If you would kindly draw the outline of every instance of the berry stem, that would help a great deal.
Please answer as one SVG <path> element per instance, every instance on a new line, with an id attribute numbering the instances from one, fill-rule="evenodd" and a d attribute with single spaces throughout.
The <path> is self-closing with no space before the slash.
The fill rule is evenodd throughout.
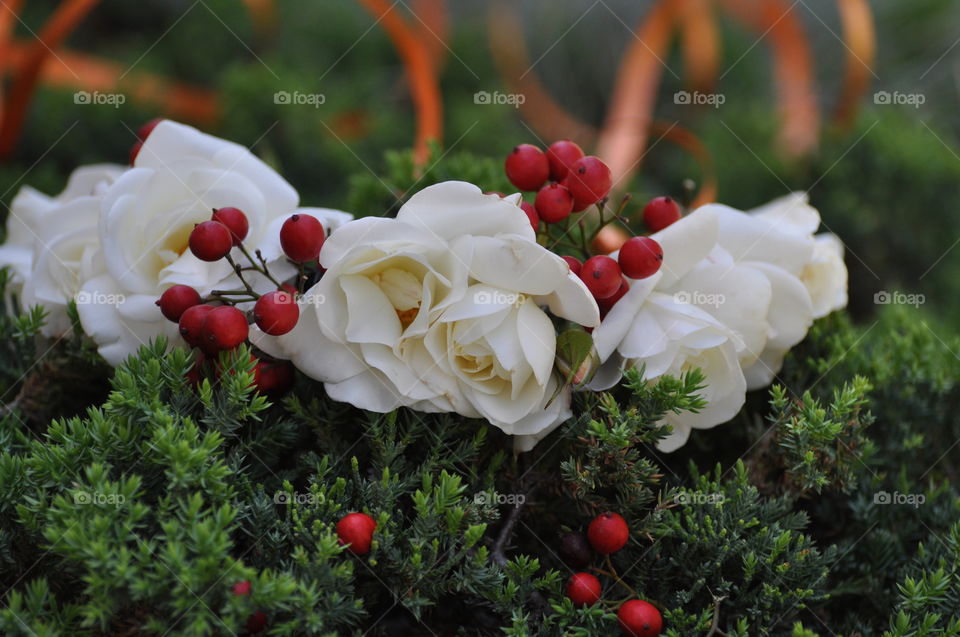
<path id="1" fill-rule="evenodd" d="M 263 258 L 259 250 L 256 251 L 256 256 L 260 263 L 259 266 L 244 245 L 241 242 L 237 247 L 252 265 L 254 270 L 264 275 L 280 289 L 281 285 L 269 272 L 266 262 Z"/>
<path id="2" fill-rule="evenodd" d="M 640 595 L 631 587 L 623 581 L 616 571 L 615 567 L 613 565 L 609 555 L 605 555 L 604 561 L 610 571 L 603 573 L 611 577 L 622 587 L 632 594 L 636 599 L 641 599 Z"/>
<path id="3" fill-rule="evenodd" d="M 234 261 L 231 255 L 227 254 L 225 257 L 228 262 L 232 267 L 238 276 L 246 291 L 250 295 L 255 299 L 259 299 L 260 294 L 257 294 L 243 276 L 244 269 Z M 243 254 L 247 254 L 245 250 Z"/>

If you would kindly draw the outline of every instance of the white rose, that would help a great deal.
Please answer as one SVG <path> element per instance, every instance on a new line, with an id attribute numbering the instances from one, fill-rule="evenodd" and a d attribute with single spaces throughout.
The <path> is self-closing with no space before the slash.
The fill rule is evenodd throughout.
<path id="1" fill-rule="evenodd" d="M 0 265 L 10 266 L 13 272 L 12 285 L 8 292 L 19 295 L 21 305 L 24 309 L 37 305 L 43 305 L 48 315 L 42 331 L 46 336 L 57 336 L 70 327 L 66 307 L 78 290 L 81 283 L 94 269 L 98 243 L 97 227 L 101 196 L 105 190 L 125 169 L 119 165 L 92 165 L 78 168 L 71 175 L 63 192 L 54 197 L 47 196 L 30 187 L 23 187 L 13 200 L 7 222 L 7 241 L 0 248 Z"/>
<path id="2" fill-rule="evenodd" d="M 232 206 L 243 210 L 249 222 L 249 233 L 244 242 L 251 253 L 260 248 L 268 260 L 274 261 L 271 270 L 279 279 L 293 273 L 292 266 L 280 257 L 277 234 L 284 219 L 295 213 L 316 215 L 330 231 L 350 215 L 333 211 L 298 209 L 298 194 L 286 181 L 244 147 L 203 133 L 172 121 L 162 121 L 149 136 L 138 155 L 134 167 L 125 172 L 104 194 L 99 221 L 103 269 L 83 283 L 77 302 L 84 330 L 97 342 L 101 355 L 115 366 L 151 339 L 164 334 L 173 343 L 182 344 L 176 325 L 162 316 L 154 303 L 163 291 L 176 283 L 195 287 L 203 296 L 213 289 L 234 288 L 239 284 L 226 260 L 211 263 L 199 260 L 188 249 L 188 238 L 195 224 L 209 219 L 214 208 Z M 262 276 L 250 276 L 253 287 L 263 291 L 272 286 Z M 237 248 L 232 252 L 236 262 L 244 262 Z"/>
<path id="3" fill-rule="evenodd" d="M 689 215 L 653 236 L 665 250 L 661 271 L 646 279 L 631 282 L 630 290 L 609 312 L 594 333 L 594 340 L 603 365 L 590 385 L 591 389 L 606 389 L 619 382 L 623 367 L 643 368 L 645 379 L 651 381 L 664 375 L 678 376 L 697 367 L 704 373 L 706 386 L 700 395 L 708 402 L 698 414 L 688 411 L 668 414 L 663 420 L 672 426 L 672 433 L 657 444 L 660 450 L 670 452 L 684 445 L 692 429 L 710 428 L 731 419 L 741 408 L 745 399 L 746 383 L 740 362 L 741 353 L 745 351 L 745 341 L 758 342 L 767 329 L 762 319 L 771 298 L 764 278 L 734 267 L 728 277 L 706 276 L 719 258 L 727 268 L 732 261 L 717 250 L 718 220 L 714 211 L 707 209 Z M 733 319 L 744 330 L 740 335 L 700 306 L 704 303 L 734 316 L 738 302 L 743 310 Z"/>
<path id="4" fill-rule="evenodd" d="M 423 411 L 456 412 L 468 417 L 481 417 L 515 437 L 516 449 L 524 450 L 569 416 L 569 391 L 562 392 L 548 405 L 558 385 L 554 365 L 556 342 L 555 328 L 541 307 L 546 306 L 556 315 L 591 327 L 599 322 L 599 311 L 589 292 L 562 259 L 539 245 L 525 215 L 518 207 L 519 195 L 501 199 L 464 182 L 445 182 L 416 193 L 400 210 L 396 219 L 364 218 L 342 226 L 325 244 L 319 258 L 327 273 L 301 300 L 301 318 L 296 329 L 265 346 L 292 359 L 303 372 L 323 382 L 331 398 L 381 413 L 403 406 Z"/>

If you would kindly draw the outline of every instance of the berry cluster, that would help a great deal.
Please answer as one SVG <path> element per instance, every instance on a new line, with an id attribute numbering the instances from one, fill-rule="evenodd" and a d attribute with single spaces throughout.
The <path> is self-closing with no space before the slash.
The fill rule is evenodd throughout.
<path id="1" fill-rule="evenodd" d="M 267 335 L 283 335 L 293 330 L 299 320 L 298 288 L 288 283 L 281 283 L 272 277 L 260 252 L 250 255 L 242 243 L 249 233 L 249 223 L 245 212 L 233 206 L 214 209 L 210 219 L 196 225 L 189 236 L 188 247 L 194 256 L 207 263 L 227 259 L 244 287 L 237 290 L 213 290 L 205 299 L 197 290 L 185 285 L 175 285 L 164 291 L 157 303 L 164 317 L 178 324 L 180 333 L 187 344 L 200 350 L 198 361 L 188 375 L 192 382 L 199 383 L 208 358 L 213 359 L 222 351 L 229 351 L 248 341 L 250 321 L 254 323 Z M 313 216 L 295 214 L 285 221 L 280 230 L 281 247 L 290 260 L 300 265 L 301 272 L 297 279 L 298 285 L 307 281 L 305 264 L 316 260 L 325 239 L 323 225 Z M 291 364 L 262 357 L 256 357 L 254 386 L 260 391 L 268 394 L 284 392 L 294 382 Z M 261 295 L 245 280 L 245 272 L 259 272 L 276 285 L 276 289 Z M 235 248 L 249 261 L 248 267 L 236 263 L 232 255 Z M 250 311 L 241 310 L 238 304 L 254 302 Z"/>
<path id="2" fill-rule="evenodd" d="M 629 228 L 628 221 L 622 214 L 630 197 L 625 197 L 612 217 L 606 218 L 604 208 L 612 186 L 611 171 L 598 157 L 587 156 L 577 144 L 567 139 L 551 144 L 545 152 L 532 144 L 521 144 L 515 147 L 505 160 L 505 173 L 512 184 L 522 191 L 536 191 L 534 204 L 522 200 L 521 204 L 541 242 L 551 248 L 566 247 L 578 251 L 585 261 L 573 256 L 564 256 L 573 273 L 579 276 L 594 297 L 603 316 L 629 291 L 629 279 L 640 280 L 659 272 L 663 259 L 663 250 L 656 240 L 647 236 L 636 236 L 623 243 L 616 259 L 604 254 L 592 255 L 588 246 L 608 223 L 618 222 Z M 658 197 L 651 200 L 642 211 L 643 222 L 651 232 L 660 231 L 679 219 L 682 211 L 671 197 Z M 587 219 L 578 218 L 575 229 L 570 225 L 571 213 L 584 211 L 595 203 L 598 207 L 600 221 L 591 234 L 587 229 Z M 576 236 L 579 232 L 579 245 L 567 235 Z M 551 232 L 553 225 L 560 225 L 558 232 Z"/>
<path id="3" fill-rule="evenodd" d="M 533 208 L 524 208 L 536 230 L 540 221 L 550 224 L 558 223 L 569 217 L 574 212 L 581 212 L 606 198 L 612 186 L 611 170 L 598 157 L 586 156 L 580 147 L 572 141 L 564 140 L 552 143 L 546 152 L 530 144 L 521 144 L 514 148 L 505 160 L 505 172 L 511 183 L 522 191 L 537 191 Z"/>
<path id="4" fill-rule="evenodd" d="M 574 531 L 567 533 L 561 538 L 560 553 L 569 566 L 581 569 L 587 567 L 594 559 L 594 553 L 602 555 L 606 568 L 591 568 L 594 572 L 608 577 L 630 593 L 635 598 L 613 604 L 619 606 L 617 616 L 623 634 L 633 637 L 652 637 L 660 634 L 662 627 L 662 618 L 658 609 L 648 601 L 636 598 L 640 596 L 619 577 L 609 557 L 624 547 L 629 540 L 629 528 L 623 517 L 613 512 L 606 512 L 595 517 L 588 526 L 586 535 Z M 565 588 L 565 594 L 576 607 L 591 606 L 602 600 L 602 584 L 594 574 L 587 572 L 576 572 L 569 579 Z"/>

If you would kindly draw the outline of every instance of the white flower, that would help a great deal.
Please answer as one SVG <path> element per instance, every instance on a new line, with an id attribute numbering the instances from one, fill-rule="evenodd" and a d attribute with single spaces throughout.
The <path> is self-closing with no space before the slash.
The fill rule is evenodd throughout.
<path id="1" fill-rule="evenodd" d="M 617 383 L 624 367 L 643 368 L 644 378 L 651 381 L 663 375 L 678 376 L 697 367 L 705 374 L 706 386 L 700 395 L 708 402 L 701 412 L 670 413 L 664 418 L 674 431 L 657 445 L 663 451 L 672 451 L 684 445 L 692 428 L 709 428 L 727 421 L 739 411 L 745 399 L 746 385 L 739 358 L 747 340 L 755 342 L 767 327 L 759 318 L 765 313 L 770 297 L 763 278 L 752 276 L 749 271 L 734 268 L 727 279 L 710 276 L 714 261 L 722 253 L 717 251 L 718 220 L 714 210 L 696 211 L 653 236 L 664 249 L 664 260 L 660 272 L 646 279 L 631 282 L 630 290 L 617 302 L 594 332 L 594 340 L 603 365 L 590 386 L 594 389 L 605 389 Z M 739 303 L 744 308 L 736 322 L 744 331 L 740 335 L 702 308 L 704 304 L 721 308 L 735 307 Z"/>
<path id="2" fill-rule="evenodd" d="M 12 202 L 7 222 L 7 241 L 0 248 L 0 265 L 11 266 L 13 275 L 9 292 L 18 295 L 23 310 L 38 305 L 44 306 L 48 315 L 42 331 L 46 336 L 56 336 L 69 328 L 66 306 L 78 290 L 81 283 L 95 268 L 98 241 L 97 226 L 101 198 L 104 191 L 125 169 L 119 165 L 92 165 L 78 168 L 71 175 L 63 192 L 54 197 L 47 196 L 28 186 L 21 189 Z"/>
<path id="3" fill-rule="evenodd" d="M 747 213 L 716 204 L 704 206 L 653 236 L 664 248 L 664 261 L 660 272 L 647 280 L 632 282 L 630 291 L 616 304 L 593 335 L 604 364 L 591 386 L 600 390 L 618 382 L 623 366 L 645 366 L 645 379 L 652 380 L 663 374 L 677 375 L 698 366 L 705 374 L 707 407 L 699 413 L 670 414 L 664 419 L 673 426 L 673 433 L 658 446 L 668 452 L 684 444 L 692 428 L 710 428 L 732 418 L 744 403 L 745 391 L 769 384 L 781 367 L 786 352 L 804 338 L 813 319 L 846 305 L 846 274 L 839 241 L 831 235 L 813 236 L 820 223 L 819 213 L 807 204 L 806 194 L 795 193 Z"/>
<path id="4" fill-rule="evenodd" d="M 163 318 L 154 303 L 162 292 L 174 284 L 189 285 L 205 295 L 213 289 L 237 287 L 237 280 L 226 260 L 211 263 L 198 260 L 187 248 L 189 236 L 195 224 L 209 219 L 214 208 L 229 206 L 240 208 L 247 216 L 250 229 L 244 243 L 251 252 L 259 248 L 267 259 L 275 262 L 270 269 L 280 279 L 292 273 L 292 267 L 280 257 L 278 231 L 284 219 L 295 213 L 316 215 L 330 231 L 350 216 L 334 211 L 298 209 L 298 194 L 286 181 L 244 147 L 202 133 L 190 127 L 164 120 L 150 133 L 134 164 L 103 194 L 99 222 L 103 269 L 82 284 L 77 305 L 84 330 L 97 342 L 101 355 L 115 366 L 151 339 L 164 334 L 172 343 L 182 343 L 175 324 Z M 251 276 L 254 286 L 262 291 L 271 286 L 263 277 Z M 234 249 L 234 259 L 242 263 L 243 257 Z"/>
<path id="5" fill-rule="evenodd" d="M 325 243 L 319 258 L 327 273 L 301 300 L 301 320 L 294 331 L 262 346 L 289 357 L 304 373 L 324 382 L 331 398 L 381 413 L 404 405 L 420 411 L 455 412 L 468 417 L 481 417 L 517 438 L 515 447 L 524 451 L 569 415 L 569 392 L 565 391 L 548 404 L 558 386 L 554 365 L 556 342 L 555 327 L 540 306 L 546 306 L 556 315 L 591 327 L 599 322 L 598 309 L 589 292 L 562 259 L 539 245 L 525 215 L 518 207 L 519 195 L 501 199 L 464 182 L 445 182 L 416 193 L 400 210 L 396 219 L 364 218 L 344 225 Z"/>

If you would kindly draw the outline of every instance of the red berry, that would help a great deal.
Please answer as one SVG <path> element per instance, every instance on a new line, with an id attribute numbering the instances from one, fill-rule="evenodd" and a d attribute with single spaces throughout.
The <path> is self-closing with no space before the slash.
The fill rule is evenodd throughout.
<path id="1" fill-rule="evenodd" d="M 624 603 L 617 612 L 619 624 L 624 634 L 633 637 L 654 637 L 660 634 L 662 629 L 662 616 L 656 607 L 644 600 L 631 600 Z"/>
<path id="2" fill-rule="evenodd" d="M 531 204 L 525 201 L 521 201 L 520 208 L 523 210 L 536 233 L 539 229 L 540 218 L 533 204 Z"/>
<path id="3" fill-rule="evenodd" d="M 369 553 L 373 534 L 376 527 L 376 522 L 371 516 L 358 512 L 354 512 L 343 517 L 336 525 L 336 530 L 341 544 L 348 544 L 348 550 L 357 555 L 365 555 Z"/>
<path id="4" fill-rule="evenodd" d="M 601 314 L 601 318 L 607 314 L 612 308 L 629 290 L 629 284 L 626 279 L 622 277 L 620 285 L 616 293 L 609 298 L 596 300 Z"/>
<path id="5" fill-rule="evenodd" d="M 566 176 L 570 167 L 578 160 L 584 156 L 583 150 L 574 142 L 567 140 L 561 140 L 550 145 L 545 153 L 548 160 L 550 171 L 550 179 L 558 182 L 563 180 Z"/>
<path id="6" fill-rule="evenodd" d="M 248 336 L 249 328 L 245 314 L 234 306 L 220 306 L 214 308 L 207 314 L 202 331 L 203 337 L 208 347 L 214 350 L 230 350 L 244 342 Z"/>
<path id="7" fill-rule="evenodd" d="M 644 208 L 642 213 L 644 223 L 651 232 L 657 232 L 667 227 L 681 218 L 681 210 L 677 202 L 670 197 L 666 196 L 661 196 L 653 199 L 648 202 Z"/>
<path id="8" fill-rule="evenodd" d="M 582 264 L 577 258 L 570 256 L 563 256 L 562 259 L 567 263 L 570 268 L 570 271 L 575 275 L 579 275 L 582 269 Z"/>
<path id="9" fill-rule="evenodd" d="M 249 231 L 249 225 L 247 217 L 240 209 L 233 207 L 222 207 L 224 208 L 215 209 L 212 216 L 212 221 L 219 222 L 228 228 L 231 234 L 234 246 L 239 245 L 246 237 Z"/>
<path id="10" fill-rule="evenodd" d="M 274 335 L 280 335 L 288 333 L 296 326 L 299 315 L 299 309 L 293 295 L 286 291 L 275 290 L 262 295 L 257 301 L 253 310 L 253 318 L 260 329 L 267 334 Z"/>
<path id="11" fill-rule="evenodd" d="M 557 183 L 550 183 L 540 189 L 536 196 L 535 207 L 540 219 L 548 223 L 556 223 L 568 217 L 571 213 L 574 205 L 574 199 L 567 188 Z"/>
<path id="12" fill-rule="evenodd" d="M 515 147 L 507 157 L 505 163 L 505 171 L 508 178 L 513 185 L 522 191 L 537 191 L 549 177 L 550 169 L 546 155 L 538 147 L 528 144 L 522 144 Z"/>
<path id="13" fill-rule="evenodd" d="M 304 214 L 294 214 L 283 223 L 280 232 L 281 246 L 285 254 L 294 262 L 304 262 L 316 260 L 325 240 L 325 234 L 321 222 L 312 216 Z"/>
<path id="14" fill-rule="evenodd" d="M 159 123 L 163 122 L 163 118 L 154 118 L 140 126 L 137 131 L 137 136 L 140 141 L 145 141 L 153 131 Z"/>
<path id="15" fill-rule="evenodd" d="M 292 386 L 294 378 L 293 365 L 287 361 L 271 361 L 259 360 L 254 369 L 254 385 L 257 391 L 266 395 L 278 395 L 284 393 Z"/>
<path id="16" fill-rule="evenodd" d="M 207 316 L 214 308 L 209 305 L 195 305 L 185 310 L 182 314 L 179 320 L 179 332 L 184 339 L 189 345 L 198 347 L 203 344 L 203 329 Z"/>
<path id="17" fill-rule="evenodd" d="M 606 255 L 599 255 L 590 258 L 582 265 L 579 276 L 596 300 L 607 298 L 615 294 L 620 286 L 622 274 L 619 266 L 616 261 Z"/>
<path id="18" fill-rule="evenodd" d="M 245 596 L 250 594 L 251 590 L 251 583 L 247 580 L 243 580 L 238 582 L 233 586 L 232 591 L 234 595 L 241 596 Z"/>
<path id="19" fill-rule="evenodd" d="M 623 517 L 616 513 L 608 512 L 596 516 L 589 526 L 587 534 L 589 542 L 596 552 L 603 554 L 613 554 L 625 546 L 629 538 L 629 530 L 626 522 Z"/>
<path id="20" fill-rule="evenodd" d="M 653 275 L 660 269 L 663 259 L 663 250 L 657 241 L 649 237 L 633 237 L 625 242 L 620 249 L 618 262 L 623 272 L 627 277 L 634 279 L 642 279 Z"/>
<path id="21" fill-rule="evenodd" d="M 565 594 L 572 601 L 575 606 L 590 606 L 596 603 L 601 598 L 601 585 L 598 579 L 590 573 L 580 572 L 572 575 L 569 579 L 565 589 Z"/>
<path id="22" fill-rule="evenodd" d="M 612 186 L 612 177 L 609 167 L 597 157 L 587 156 L 576 161 L 571 167 L 564 181 L 565 184 L 577 202 L 589 205 L 597 202 L 606 197 Z"/>
<path id="23" fill-rule="evenodd" d="M 245 626 L 248 633 L 259 633 L 266 627 L 268 618 L 266 614 L 262 611 L 258 611 L 249 616 Z"/>
<path id="24" fill-rule="evenodd" d="M 141 150 L 143 145 L 143 141 L 137 140 L 131 147 L 129 154 L 129 162 L 132 167 L 135 163 L 135 161 L 139 154 Z"/>
<path id="25" fill-rule="evenodd" d="M 210 262 L 218 261 L 226 256 L 231 250 L 233 243 L 230 231 L 225 225 L 216 221 L 206 221 L 195 226 L 189 237 L 189 247 L 192 253 L 200 260 Z"/>
<path id="26" fill-rule="evenodd" d="M 194 289 L 185 285 L 175 285 L 165 291 L 156 303 L 159 307 L 164 317 L 173 322 L 178 322 L 185 311 L 191 307 L 198 305 L 201 300 L 200 294 Z"/>

